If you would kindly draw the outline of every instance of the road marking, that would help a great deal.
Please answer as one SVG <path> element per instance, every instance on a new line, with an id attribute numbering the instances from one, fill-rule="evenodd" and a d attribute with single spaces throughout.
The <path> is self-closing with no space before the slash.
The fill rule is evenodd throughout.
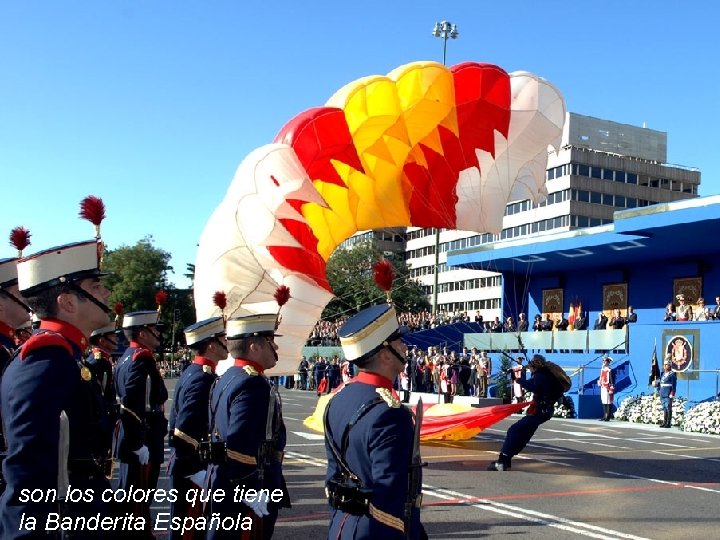
<path id="1" fill-rule="evenodd" d="M 706 487 L 702 484 L 694 484 L 661 480 L 662 479 L 651 478 L 634 475 L 620 473 L 612 471 L 604 471 L 605 474 L 634 479 L 643 480 L 654 483 L 664 484 L 703 491 L 718 493 L 720 493 L 720 490 L 716 490 Z M 708 485 L 719 485 L 715 482 L 713 483 L 708 483 Z"/>
<path id="2" fill-rule="evenodd" d="M 320 446 L 324 446 L 325 442 L 315 442 L 313 443 L 304 443 L 286 444 L 286 448 L 291 447 L 305 447 Z"/>
<path id="3" fill-rule="evenodd" d="M 516 519 L 520 519 L 575 533 L 579 535 L 598 539 L 619 538 L 637 540 L 648 540 L 644 538 L 613 530 L 563 518 L 549 514 L 542 513 L 503 503 L 483 499 L 478 503 L 469 505 L 479 509 L 513 517 Z M 476 498 L 457 492 L 423 485 L 423 493 L 441 499 L 461 498 L 470 500 Z"/>
<path id="4" fill-rule="evenodd" d="M 657 451 L 652 451 L 652 453 L 662 455 L 676 457 L 683 457 L 689 459 L 700 459 L 702 460 L 703 458 L 696 456 L 677 454 L 671 452 Z"/>
<path id="5" fill-rule="evenodd" d="M 545 428 L 547 429 L 543 429 L 543 432 L 551 432 L 564 434 L 569 435 L 576 437 L 614 438 L 618 438 L 612 436 L 595 433 L 588 433 L 580 431 L 568 431 L 549 429 Z"/>
<path id="6" fill-rule="evenodd" d="M 292 431 L 290 432 L 302 438 L 310 440 L 324 440 L 325 436 L 317 433 L 301 432 Z"/>
<path id="7" fill-rule="evenodd" d="M 608 539 L 619 538 L 633 540 L 649 540 L 642 537 L 628 534 L 580 522 L 570 520 L 549 514 L 546 514 L 499 502 L 488 499 L 482 499 L 461 493 L 423 484 L 423 494 L 443 500 L 451 500 L 458 503 L 478 502 L 468 505 L 484 510 L 524 520 L 575 533 L 582 536 L 601 539 Z M 318 467 L 326 467 L 326 461 L 315 457 L 294 452 L 287 452 L 286 456 L 302 463 Z M 537 494 L 532 494 L 528 497 L 537 497 Z"/>

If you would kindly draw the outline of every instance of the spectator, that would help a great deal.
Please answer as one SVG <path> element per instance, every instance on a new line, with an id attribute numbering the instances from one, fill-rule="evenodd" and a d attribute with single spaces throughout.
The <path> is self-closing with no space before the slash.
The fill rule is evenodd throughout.
<path id="1" fill-rule="evenodd" d="M 587 328 L 587 319 L 586 314 L 581 312 L 577 315 L 573 325 L 574 330 L 583 330 Z"/>
<path id="2" fill-rule="evenodd" d="M 613 314 L 611 318 L 608 323 L 608 329 L 622 329 L 625 325 L 625 320 L 621 314 L 620 309 L 614 309 Z"/>
<path id="3" fill-rule="evenodd" d="M 691 306 L 687 302 L 684 294 L 677 294 L 676 299 L 679 303 L 676 309 L 676 321 L 688 321 L 693 320 L 693 311 Z"/>
<path id="4" fill-rule="evenodd" d="M 525 313 L 521 313 L 518 315 L 518 319 L 519 317 L 517 328 L 518 332 L 524 332 L 528 331 L 528 322 Z"/>
<path id="5" fill-rule="evenodd" d="M 551 318 L 551 315 L 548 313 L 546 316 L 545 320 L 542 321 L 542 330 L 545 331 L 552 331 L 554 326 L 554 323 Z"/>
<path id="6" fill-rule="evenodd" d="M 675 321 L 676 319 L 676 312 L 674 304 L 670 303 L 666 304 L 666 309 L 664 315 L 663 321 L 667 322 L 670 321 Z"/>
<path id="7" fill-rule="evenodd" d="M 535 315 L 533 325 L 532 327 L 534 331 L 542 331 L 543 329 L 543 323 L 541 315 L 537 314 L 539 315 Z"/>
<path id="8" fill-rule="evenodd" d="M 713 312 L 713 318 L 717 320 L 720 320 L 720 295 L 715 297 L 716 307 Z"/>
<path id="9" fill-rule="evenodd" d="M 706 321 L 712 318 L 710 311 L 705 305 L 704 298 L 700 297 L 697 301 L 696 309 L 694 311 L 694 315 L 693 320 L 698 321 Z"/>
<path id="10" fill-rule="evenodd" d="M 508 316 L 505 321 L 505 325 L 504 330 L 506 332 L 515 332 L 516 328 L 514 320 L 512 316 Z"/>
<path id="11" fill-rule="evenodd" d="M 602 312 L 603 311 L 599 312 L 597 321 L 596 321 L 594 326 L 594 330 L 603 330 L 607 328 L 608 320 L 607 316 Z"/>
<path id="12" fill-rule="evenodd" d="M 555 327 L 558 331 L 566 331 L 569 325 L 569 321 L 564 317 L 561 316 L 557 321 Z"/>
<path id="13" fill-rule="evenodd" d="M 628 311 L 626 319 L 626 323 L 632 323 L 637 322 L 637 315 L 634 311 L 634 310 L 633 306 L 628 306 Z"/>

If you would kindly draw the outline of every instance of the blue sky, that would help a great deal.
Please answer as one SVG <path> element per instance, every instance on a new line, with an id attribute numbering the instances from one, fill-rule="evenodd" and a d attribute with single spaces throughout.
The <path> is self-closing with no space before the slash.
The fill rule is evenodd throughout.
<path id="1" fill-rule="evenodd" d="M 442 59 L 442 40 L 431 37 L 433 23 L 444 19 L 457 23 L 461 37 L 448 43 L 448 65 L 468 60 L 495 63 L 507 71 L 528 70 L 550 80 L 564 93 L 569 111 L 668 132 L 668 162 L 702 169 L 701 195 L 720 194 L 720 154 L 716 135 L 720 121 L 717 28 L 719 3 L 607 0 L 603 2 L 519 1 L 298 1 L 163 0 L 7 0 L 0 5 L 0 181 L 3 209 L 0 220 L 0 237 L 5 238 L 13 226 L 24 225 L 34 234 L 29 252 L 93 236 L 92 225 L 77 218 L 78 202 L 91 193 L 104 198 L 108 214 L 102 233 L 108 246 L 130 245 L 151 234 L 156 246 L 171 252 L 176 273 L 170 277 L 179 286 L 189 285 L 183 274 L 186 263 L 194 262 L 197 241 L 210 214 L 223 197 L 237 166 L 249 151 L 271 141 L 286 121 L 307 108 L 321 105 L 341 86 L 364 75 L 385 74 L 405 62 Z M 14 250 L 2 239 L 0 258 L 14 256 Z"/>

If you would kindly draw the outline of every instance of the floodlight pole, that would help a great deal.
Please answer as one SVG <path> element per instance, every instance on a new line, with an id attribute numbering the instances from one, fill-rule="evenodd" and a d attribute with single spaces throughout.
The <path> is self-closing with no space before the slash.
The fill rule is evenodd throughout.
<path id="1" fill-rule="evenodd" d="M 442 38 L 443 42 L 443 47 L 442 62 L 444 67 L 446 64 L 446 60 L 447 42 L 448 38 L 455 39 L 458 37 L 459 33 L 457 29 L 457 25 L 448 21 L 436 22 L 432 35 L 435 37 Z M 440 244 L 440 228 L 436 228 L 434 248 L 435 254 L 433 286 L 433 292 L 432 311 L 433 315 L 437 315 L 438 297 L 438 282 L 439 266 Z"/>

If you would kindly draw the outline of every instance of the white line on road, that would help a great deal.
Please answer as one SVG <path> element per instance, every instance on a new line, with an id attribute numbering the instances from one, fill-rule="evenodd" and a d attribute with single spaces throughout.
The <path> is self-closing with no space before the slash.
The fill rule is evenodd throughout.
<path id="1" fill-rule="evenodd" d="M 292 431 L 291 433 L 292 433 L 302 438 L 309 440 L 324 440 L 325 436 L 320 434 L 315 433 L 301 432 Z"/>
<path id="2" fill-rule="evenodd" d="M 588 537 L 602 539 L 619 538 L 633 540 L 649 540 L 644 538 L 580 522 L 568 520 L 564 518 L 494 501 L 483 500 L 470 506 L 485 510 L 564 530 Z M 444 500 L 450 500 L 463 499 L 471 501 L 478 501 L 477 497 L 428 485 L 423 483 L 423 493 Z M 287 452 L 286 456 L 317 467 L 326 467 L 327 461 L 311 456 L 294 452 Z"/>
<path id="3" fill-rule="evenodd" d="M 711 492 L 720 493 L 720 490 L 716 490 L 708 488 L 701 486 L 692 485 L 680 482 L 667 481 L 659 479 L 643 477 L 635 475 L 625 474 L 612 471 L 604 471 L 605 475 L 606 474 L 622 477 L 648 481 L 648 482 L 671 485 L 676 486 L 703 491 Z"/>
<path id="4" fill-rule="evenodd" d="M 635 540 L 648 540 L 644 538 L 592 525 L 526 509 L 516 506 L 489 500 L 482 500 L 477 503 L 470 505 L 476 508 L 500 514 L 511 516 L 516 519 L 520 519 L 575 533 L 579 535 L 598 539 L 619 538 Z M 446 500 L 455 500 L 460 499 L 477 500 L 476 497 L 448 490 L 435 488 L 431 486 L 423 485 L 423 493 L 435 497 Z"/>

